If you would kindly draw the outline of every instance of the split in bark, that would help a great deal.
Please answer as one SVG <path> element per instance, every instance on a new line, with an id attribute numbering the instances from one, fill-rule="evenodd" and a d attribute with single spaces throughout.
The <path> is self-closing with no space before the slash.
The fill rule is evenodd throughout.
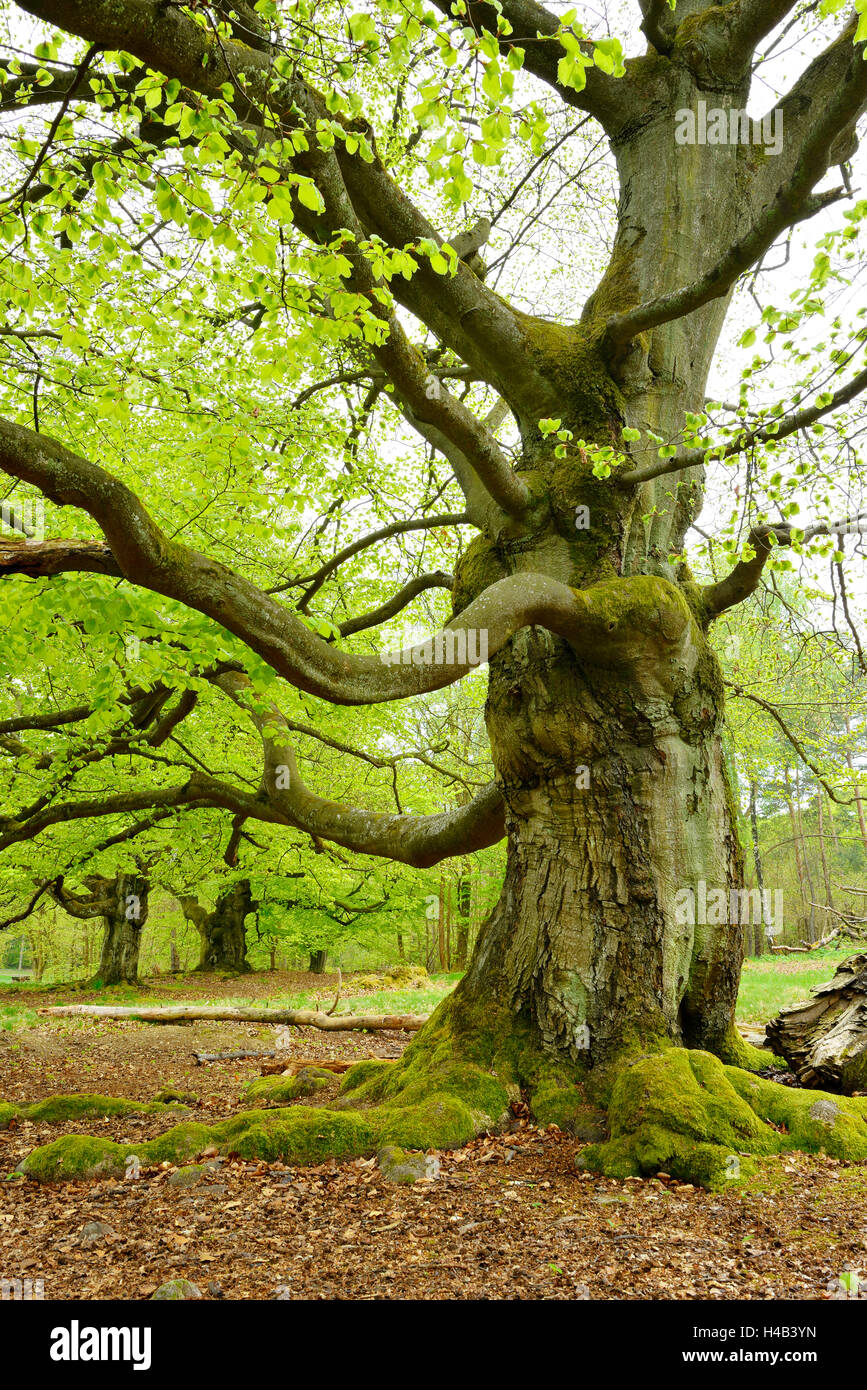
<path id="1" fill-rule="evenodd" d="M 215 907 L 210 911 L 202 907 L 195 896 L 185 894 L 179 898 L 184 915 L 198 930 L 201 940 L 200 960 L 196 969 L 200 971 L 219 971 L 233 974 L 248 973 L 252 969 L 246 957 L 247 948 L 245 924 L 246 918 L 258 905 L 253 901 L 249 880 L 242 880 L 226 888 L 219 894 Z"/>

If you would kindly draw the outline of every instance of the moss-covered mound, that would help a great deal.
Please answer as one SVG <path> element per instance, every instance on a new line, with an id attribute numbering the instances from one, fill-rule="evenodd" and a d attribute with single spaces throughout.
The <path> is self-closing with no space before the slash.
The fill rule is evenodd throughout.
<path id="1" fill-rule="evenodd" d="M 257 1078 L 248 1083 L 244 1088 L 242 1094 L 245 1101 L 251 1104 L 288 1104 L 301 1098 L 310 1097 L 336 1083 L 338 1079 L 332 1071 L 314 1067 L 306 1067 L 293 1076 L 279 1075 Z"/>
<path id="2" fill-rule="evenodd" d="M 376 1145 L 376 1126 L 361 1114 L 332 1112 L 316 1108 L 249 1110 L 211 1126 L 192 1122 L 179 1124 L 151 1141 L 123 1145 L 107 1139 L 74 1135 L 65 1136 L 35 1150 L 20 1163 L 16 1171 L 38 1181 L 62 1181 L 103 1176 L 123 1176 L 127 1157 L 135 1155 L 144 1166 L 165 1162 L 184 1165 L 208 1148 L 215 1147 L 219 1153 L 269 1161 L 287 1158 L 299 1163 L 316 1163 L 332 1156 L 346 1158 L 374 1152 Z"/>
<path id="3" fill-rule="evenodd" d="M 58 1123 L 87 1118 L 98 1118 L 131 1113 L 175 1113 L 186 1108 L 183 1104 L 160 1101 L 145 1102 L 87 1093 L 75 1093 L 48 1097 L 32 1104 L 20 1105 L 0 1102 L 0 1129 L 8 1127 L 12 1119 L 20 1118 L 39 1123 Z"/>
<path id="4" fill-rule="evenodd" d="M 585 1149 L 578 1158 L 579 1166 L 619 1178 L 662 1171 L 716 1190 L 752 1175 L 757 1167 L 751 1158 L 792 1149 L 821 1150 L 852 1161 L 867 1157 L 867 1100 L 833 1097 L 779 1085 L 723 1063 L 708 1052 L 671 1048 L 625 1066 L 613 1087 L 608 1112 L 611 1139 Z"/>

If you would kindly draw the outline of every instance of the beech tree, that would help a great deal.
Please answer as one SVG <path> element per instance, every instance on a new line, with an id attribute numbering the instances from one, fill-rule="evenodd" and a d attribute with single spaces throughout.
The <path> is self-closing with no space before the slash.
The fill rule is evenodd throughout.
<path id="1" fill-rule="evenodd" d="M 339 4 L 33 0 L 10 7 L 28 55 L 6 62 L 8 196 L 2 206 L 10 365 L 17 372 L 0 429 L 0 469 L 48 502 L 49 534 L 2 542 L 2 573 L 38 580 L 41 611 L 121 594 L 131 613 L 195 655 L 197 678 L 248 720 L 261 739 L 261 782 L 254 790 L 199 770 L 128 807 L 211 805 L 365 854 L 423 868 L 507 840 L 506 880 L 461 983 L 389 1076 L 355 1077 L 347 1092 L 394 1106 L 436 1096 L 415 1142 L 450 1143 L 498 1119 L 513 1085 L 527 1086 L 537 1118 L 569 1122 L 587 1103 L 611 1105 L 612 1139 L 586 1158 L 613 1173 L 647 1168 L 718 1175 L 731 1149 L 765 1151 L 774 1090 L 721 1063 L 759 1066 L 733 1027 L 743 946 L 741 922 L 684 923 L 677 895 L 701 881 L 727 894 L 743 886 L 743 862 L 720 737 L 724 689 L 709 635 L 717 617 L 750 597 L 783 553 L 863 530 L 863 515 L 832 511 L 852 498 L 860 464 L 846 437 L 867 372 L 856 368 L 864 332 L 835 320 L 815 354 L 806 345 L 830 278 L 844 270 L 866 208 L 852 196 L 848 166 L 867 99 L 866 7 L 792 0 L 640 0 L 623 6 L 621 38 L 601 30 L 588 5 L 559 14 L 529 0 L 371 0 L 350 14 Z M 469 676 L 485 656 L 492 781 L 440 814 L 373 812 L 306 785 L 292 751 L 294 701 L 324 720 L 330 707 L 377 706 L 435 692 Z M 708 403 L 707 382 L 734 289 L 797 226 L 841 203 L 839 218 L 792 304 L 762 314 L 768 342 L 779 335 L 798 381 L 761 404 L 749 370 L 734 408 Z M 746 470 L 728 572 L 701 584 L 686 565 L 686 535 L 701 513 L 706 472 L 725 479 Z M 580 310 L 568 276 L 583 234 L 599 266 L 589 218 L 568 197 L 594 188 L 593 153 L 605 137 L 619 184 L 604 269 Z M 801 38 L 803 66 L 774 107 L 784 135 L 777 151 L 748 136 L 747 104 L 763 100 L 754 74 L 779 25 Z M 560 197 L 570 212 L 549 304 L 521 302 L 523 220 L 534 226 Z M 394 656 L 363 643 L 404 610 L 429 616 L 447 591 L 452 607 L 438 631 Z M 274 536 L 299 493 L 314 500 L 300 567 Z M 364 494 L 378 523 L 325 554 L 348 504 Z M 374 563 L 358 588 L 341 576 L 375 546 Z M 511 298 L 494 286 L 510 254 L 517 269 Z M 50 27 L 32 50 L 26 15 Z M 806 488 L 816 515 L 793 521 Z M 422 566 L 451 553 L 454 572 Z"/>

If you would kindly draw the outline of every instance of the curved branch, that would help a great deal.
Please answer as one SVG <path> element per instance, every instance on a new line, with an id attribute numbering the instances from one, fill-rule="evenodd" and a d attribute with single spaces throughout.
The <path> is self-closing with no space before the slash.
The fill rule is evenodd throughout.
<path id="1" fill-rule="evenodd" d="M 791 544 L 795 528 L 784 524 L 757 526 L 751 530 L 748 543 L 753 552 L 752 557 L 739 562 L 724 579 L 701 589 L 707 615 L 711 620 L 728 609 L 741 603 L 755 592 L 766 564 L 774 548 Z M 803 531 L 802 540 L 806 542 L 820 536 L 852 534 L 867 534 L 867 512 L 842 521 L 815 524 Z"/>
<path id="2" fill-rule="evenodd" d="M 134 493 L 116 478 L 48 437 L 0 419 L 0 469 L 35 485 L 56 503 L 80 507 L 98 521 L 123 575 L 131 582 L 176 600 L 212 619 L 237 636 L 294 686 L 338 704 L 369 704 L 409 697 L 449 686 L 502 648 L 521 627 L 534 624 L 549 628 L 595 662 L 616 658 L 628 636 L 632 619 L 642 622 L 640 596 L 631 580 L 603 583 L 579 592 L 545 576 L 529 573 L 506 577 L 490 586 L 438 635 L 401 653 L 383 653 L 379 658 L 349 654 L 330 645 L 252 583 L 211 558 L 167 538 Z"/>
<path id="3" fill-rule="evenodd" d="M 382 814 L 351 807 L 315 795 L 302 780 L 291 746 L 275 737 L 277 729 L 288 735 L 288 723 L 277 706 L 270 702 L 265 709 L 253 696 L 251 680 L 242 673 L 228 673 L 213 680 L 247 715 L 262 736 L 264 755 L 263 793 L 284 822 L 316 837 L 327 839 L 360 853 L 376 855 L 420 867 L 428 867 L 447 857 L 469 853 L 496 843 L 505 834 L 503 800 L 495 783 L 483 789 L 466 805 L 432 816 Z"/>
<path id="4" fill-rule="evenodd" d="M 376 609 L 368 613 L 340 624 L 339 630 L 342 638 L 382 624 L 404 609 L 418 594 L 433 588 L 452 589 L 454 581 L 453 575 L 438 571 L 411 579 L 389 600 Z"/>
<path id="5" fill-rule="evenodd" d="M 312 574 L 267 591 L 274 594 L 287 588 L 309 583 L 311 587 L 307 590 L 301 608 L 303 609 L 329 576 L 343 563 L 361 551 L 391 537 L 413 531 L 465 524 L 469 522 L 468 514 L 463 512 L 408 519 L 388 524 L 350 543 Z"/>
<path id="6" fill-rule="evenodd" d="M 706 304 L 729 293 L 740 275 L 752 267 L 786 229 L 811 217 L 845 195 L 845 189 L 841 187 L 810 197 L 807 191 L 825 170 L 821 169 L 806 182 L 799 175 L 778 191 L 776 202 L 767 207 L 747 234 L 732 245 L 721 259 L 702 276 L 691 284 L 610 318 L 604 330 L 603 349 L 609 355 L 640 334 L 695 312 Z"/>
<path id="7" fill-rule="evenodd" d="M 226 83 L 235 90 L 239 122 L 248 121 L 261 128 L 264 110 L 283 118 L 290 133 L 298 128 L 298 112 L 303 112 L 311 129 L 332 119 L 324 99 L 296 74 L 274 90 L 272 56 L 227 36 L 217 43 L 178 5 L 156 0 L 80 0 L 19 0 L 21 9 L 105 48 L 128 51 L 156 70 L 209 97 L 221 99 Z M 548 389 L 529 359 L 519 317 L 501 297 L 485 287 L 468 266 L 459 261 L 455 276 L 439 276 L 425 263 L 408 279 L 394 278 L 390 291 L 485 378 L 532 398 L 538 416 L 540 400 Z M 395 248 L 430 238 L 440 245 L 446 242 L 396 183 L 375 151 L 372 162 L 349 152 L 340 140 L 331 158 L 337 165 L 365 235 L 374 233 Z M 348 223 L 321 218 L 297 203 L 295 221 L 304 233 L 317 241 L 328 240 Z M 321 156 L 315 148 L 294 158 L 294 166 L 310 177 Z M 609 82 L 597 69 L 588 72 L 588 89 Z M 243 98 L 237 74 L 244 73 Z"/>
<path id="8" fill-rule="evenodd" d="M 534 0 L 505 0 L 496 4 L 481 0 L 468 0 L 465 19 L 477 33 L 483 29 L 498 37 L 503 52 L 516 45 L 524 50 L 524 68 L 554 89 L 564 103 L 595 117 L 609 135 L 614 136 L 642 112 L 641 93 L 628 78 L 613 78 L 594 66 L 585 69 L 585 85 L 581 91 L 564 85 L 559 80 L 558 67 L 565 50 L 556 39 L 562 26 L 559 17 Z M 432 0 L 433 6 L 450 19 L 454 18 L 452 0 Z M 501 34 L 498 23 L 499 13 L 508 21 L 512 31 L 506 35 Z"/>
<path id="9" fill-rule="evenodd" d="M 640 29 L 650 44 L 661 54 L 668 54 L 672 49 L 678 25 L 678 21 L 666 0 L 637 0 L 643 16 Z"/>

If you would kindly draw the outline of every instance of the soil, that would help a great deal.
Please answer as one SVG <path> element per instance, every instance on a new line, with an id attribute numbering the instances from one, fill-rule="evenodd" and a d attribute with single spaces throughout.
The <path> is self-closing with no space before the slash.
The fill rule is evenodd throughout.
<path id="1" fill-rule="evenodd" d="M 206 1177 L 190 1188 L 175 1186 L 171 1167 L 143 1168 L 137 1179 L 43 1185 L 18 1179 L 0 1183 L 0 1277 L 43 1279 L 46 1299 L 146 1299 L 168 1278 L 190 1278 L 208 1299 L 563 1299 L 567 1300 L 828 1299 L 839 1296 L 845 1270 L 867 1275 L 867 1164 L 844 1164 L 823 1156 L 784 1155 L 764 1163 L 762 1180 L 748 1191 L 709 1193 L 662 1177 L 619 1182 L 577 1172 L 574 1160 L 582 1144 L 552 1127 L 541 1132 L 519 1108 L 512 1133 L 481 1138 L 459 1150 L 440 1154 L 440 1176 L 405 1187 L 386 1183 L 373 1158 L 307 1168 L 213 1159 Z M 34 1027 L 0 1034 L 0 1097 L 21 1102 L 77 1090 L 149 1100 L 167 1084 L 199 1096 L 191 1117 L 212 1122 L 242 1108 L 241 1087 L 261 1070 L 256 1059 L 196 1065 L 193 1052 L 274 1048 L 273 1027 L 219 1023 L 173 1025 L 40 1019 Z M 287 1058 L 397 1057 L 410 1039 L 408 1033 L 327 1033 L 294 1028 Z M 260 976 L 233 982 L 195 976 L 163 992 L 171 998 L 263 997 L 304 988 L 331 988 L 322 976 Z M 8 1174 L 32 1147 L 83 1129 L 81 1122 L 46 1125 L 23 1120 L 0 1132 L 0 1175 Z M 151 1138 L 168 1125 L 160 1115 L 131 1115 L 86 1122 L 85 1131 L 127 1141 Z M 65 990 L 26 996 L 28 1006 L 89 998 Z M 0 991 L 0 1002 L 23 1002 L 21 993 Z M 83 1233 L 92 1221 L 106 1229 Z"/>

